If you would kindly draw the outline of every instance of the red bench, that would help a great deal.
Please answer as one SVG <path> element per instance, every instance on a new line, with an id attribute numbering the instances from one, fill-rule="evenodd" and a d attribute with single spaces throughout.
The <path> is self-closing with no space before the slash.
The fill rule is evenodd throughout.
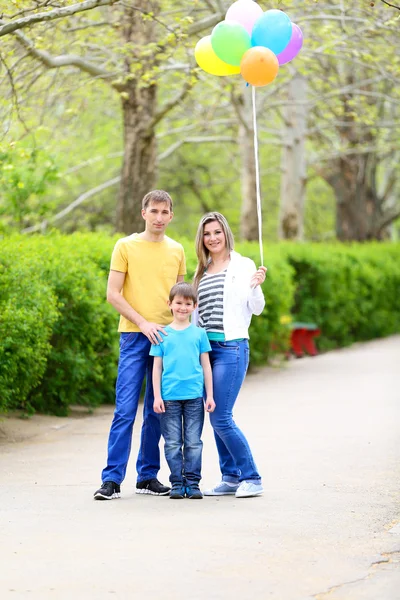
<path id="1" fill-rule="evenodd" d="M 318 354 L 318 351 L 315 345 L 315 337 L 319 336 L 321 332 L 317 325 L 312 323 L 293 322 L 288 325 L 292 329 L 291 336 L 291 350 L 297 358 L 303 357 L 305 353 L 314 356 Z"/>

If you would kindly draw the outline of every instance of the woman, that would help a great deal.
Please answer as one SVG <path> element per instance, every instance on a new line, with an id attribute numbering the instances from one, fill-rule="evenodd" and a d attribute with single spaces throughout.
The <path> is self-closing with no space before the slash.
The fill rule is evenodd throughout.
<path id="1" fill-rule="evenodd" d="M 193 319 L 195 323 L 206 330 L 212 349 L 210 356 L 213 374 L 214 397 L 216 405 L 215 410 L 210 416 L 218 451 L 222 480 L 212 489 L 204 491 L 205 495 L 217 496 L 222 495 L 234 495 L 240 498 L 260 495 L 263 491 L 261 480 L 246 438 L 233 420 L 232 411 L 247 371 L 249 361 L 248 328 L 253 314 L 259 315 L 264 308 L 265 300 L 259 284 L 265 281 L 266 267 L 260 267 L 257 271 L 253 261 L 240 255 L 233 250 L 234 241 L 232 232 L 224 216 L 216 211 L 205 215 L 200 221 L 196 238 L 196 250 L 198 261 L 194 282 L 198 292 L 198 308 Z"/>

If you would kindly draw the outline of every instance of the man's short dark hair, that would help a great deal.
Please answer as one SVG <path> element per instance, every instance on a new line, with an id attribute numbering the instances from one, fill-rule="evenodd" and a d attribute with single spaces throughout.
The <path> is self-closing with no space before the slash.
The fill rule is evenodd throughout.
<path id="1" fill-rule="evenodd" d="M 186 299 L 191 299 L 195 305 L 197 302 L 197 294 L 194 287 L 190 284 L 185 282 L 178 282 L 171 288 L 169 296 L 169 300 L 171 303 L 176 296 L 180 296 Z"/>
<path id="2" fill-rule="evenodd" d="M 142 209 L 145 210 L 147 209 L 150 203 L 159 203 L 163 202 L 167 203 L 171 212 L 172 212 L 173 208 L 172 198 L 166 191 L 160 190 L 153 190 L 145 195 L 142 201 Z"/>

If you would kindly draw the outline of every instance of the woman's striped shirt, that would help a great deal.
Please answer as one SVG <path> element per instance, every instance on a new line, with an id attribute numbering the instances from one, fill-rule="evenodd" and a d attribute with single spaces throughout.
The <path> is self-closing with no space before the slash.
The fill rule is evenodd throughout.
<path id="1" fill-rule="evenodd" d="M 198 291 L 199 325 L 208 332 L 212 332 L 224 334 L 223 323 L 223 308 L 224 286 L 226 275 L 226 270 L 216 274 L 208 274 L 205 272 L 199 283 Z"/>

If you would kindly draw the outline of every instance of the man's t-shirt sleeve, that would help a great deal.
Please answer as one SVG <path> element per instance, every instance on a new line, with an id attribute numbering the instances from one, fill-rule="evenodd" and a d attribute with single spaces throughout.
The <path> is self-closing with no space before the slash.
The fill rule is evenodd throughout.
<path id="1" fill-rule="evenodd" d="M 186 264 L 185 255 L 183 247 L 182 246 L 181 253 L 181 258 L 178 275 L 186 275 Z"/>
<path id="2" fill-rule="evenodd" d="M 211 350 L 211 346 L 206 333 L 204 329 L 199 329 L 201 333 L 200 344 L 200 354 L 204 353 L 212 351 Z"/>
<path id="3" fill-rule="evenodd" d="M 110 269 L 124 273 L 126 273 L 128 269 L 128 263 L 126 251 L 125 246 L 119 242 L 117 242 L 114 248 L 111 259 Z"/>

